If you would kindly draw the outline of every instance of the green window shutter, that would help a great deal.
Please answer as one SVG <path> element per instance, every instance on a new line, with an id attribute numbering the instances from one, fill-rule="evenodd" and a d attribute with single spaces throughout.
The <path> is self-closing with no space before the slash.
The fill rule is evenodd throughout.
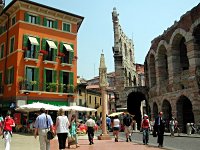
<path id="1" fill-rule="evenodd" d="M 14 40 L 15 42 L 14 38 L 11 38 L 10 43 L 10 52 L 11 54 L 14 50 Z"/>
<path id="2" fill-rule="evenodd" d="M 34 81 L 36 81 L 36 85 L 35 83 L 33 87 L 34 91 L 38 91 L 39 89 L 39 68 L 34 68 Z"/>
<path id="3" fill-rule="evenodd" d="M 52 78 L 53 83 L 57 83 L 57 75 L 57 71 L 55 70 L 53 70 L 52 74 L 53 78 L 53 80 Z M 57 84 L 56 85 L 56 86 L 53 87 L 53 92 L 56 92 L 57 89 Z"/>
<path id="4" fill-rule="evenodd" d="M 39 24 L 40 26 L 40 16 L 37 16 L 36 19 L 36 24 Z"/>
<path id="5" fill-rule="evenodd" d="M 36 51 L 35 55 L 36 59 L 38 59 L 38 55 L 40 50 L 40 38 L 38 37 L 36 37 L 37 41 L 38 41 L 39 45 L 36 45 Z"/>
<path id="6" fill-rule="evenodd" d="M 66 23 L 63 23 L 63 31 L 66 31 L 67 30 L 67 26 Z"/>
<path id="7" fill-rule="evenodd" d="M 72 93 L 73 93 L 74 90 L 74 74 L 73 72 L 69 72 L 69 84 L 72 85 L 73 85 L 73 86 L 70 86 L 69 92 Z"/>
<path id="8" fill-rule="evenodd" d="M 42 47 L 41 45 L 42 49 L 42 50 L 46 50 L 46 43 L 47 45 L 46 39 L 42 39 Z"/>
<path id="9" fill-rule="evenodd" d="M 11 78 L 10 81 L 11 79 L 11 83 L 14 83 L 14 68 L 13 66 L 10 70 L 10 74 Z"/>
<path id="10" fill-rule="evenodd" d="M 24 14 L 24 20 L 27 22 L 29 22 L 29 15 L 26 11 Z"/>
<path id="11" fill-rule="evenodd" d="M 0 48 L 1 51 L 0 57 L 1 56 L 0 58 L 3 58 L 4 56 L 4 45 L 5 44 L 1 45 L 1 50 Z"/>
<path id="12" fill-rule="evenodd" d="M 53 28 L 58 29 L 58 21 L 56 20 L 57 21 L 53 21 Z"/>
<path id="13" fill-rule="evenodd" d="M 73 51 L 69 51 L 69 64 L 72 64 L 73 59 L 74 55 L 74 52 Z"/>
<path id="14" fill-rule="evenodd" d="M 43 80 L 43 91 L 46 91 L 46 69 L 44 69 Z"/>
<path id="15" fill-rule="evenodd" d="M 23 35 L 23 47 L 27 47 L 28 45 L 28 35 Z"/>
<path id="16" fill-rule="evenodd" d="M 60 52 L 63 53 L 63 42 L 60 42 Z"/>
<path id="17" fill-rule="evenodd" d="M 44 16 L 43 23 L 44 24 L 42 25 L 47 26 L 47 20 Z"/>
<path id="18" fill-rule="evenodd" d="M 66 31 L 70 32 L 70 24 L 66 24 Z"/>
<path id="19" fill-rule="evenodd" d="M 59 74 L 59 84 L 60 84 L 59 88 L 59 92 L 63 93 L 63 71 L 60 71 Z"/>
<path id="20" fill-rule="evenodd" d="M 0 87 L 2 84 L 2 73 L 0 73 Z"/>
<path id="21" fill-rule="evenodd" d="M 53 61 L 56 61 L 56 57 L 58 54 L 58 50 L 56 49 L 54 49 L 53 56 Z M 56 41 L 54 41 L 55 44 L 58 48 L 58 42 Z"/>

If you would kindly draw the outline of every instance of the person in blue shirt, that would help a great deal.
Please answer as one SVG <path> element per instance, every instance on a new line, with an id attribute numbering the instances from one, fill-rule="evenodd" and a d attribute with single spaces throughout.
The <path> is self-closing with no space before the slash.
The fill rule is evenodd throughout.
<path id="1" fill-rule="evenodd" d="M 106 120 L 107 130 L 110 131 L 111 121 L 111 120 L 107 114 L 106 116 Z"/>
<path id="2" fill-rule="evenodd" d="M 40 114 L 36 119 L 34 127 L 35 127 L 34 137 L 37 138 L 37 135 L 39 135 L 40 149 L 41 150 L 50 150 L 50 140 L 47 139 L 47 133 L 50 129 L 54 134 L 53 127 L 53 123 L 52 119 L 50 115 L 46 114 L 46 112 L 44 108 L 41 108 L 40 110 Z"/>

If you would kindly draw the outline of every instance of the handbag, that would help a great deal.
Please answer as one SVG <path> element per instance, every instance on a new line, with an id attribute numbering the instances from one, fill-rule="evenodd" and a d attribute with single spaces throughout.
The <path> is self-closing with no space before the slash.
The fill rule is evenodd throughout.
<path id="1" fill-rule="evenodd" d="M 47 130 L 47 138 L 48 140 L 52 140 L 54 137 L 54 133 L 53 132 L 49 130 L 48 132 Z M 48 127 L 48 119 L 46 114 L 46 119 L 47 129 Z"/>
<path id="2" fill-rule="evenodd" d="M 47 138 L 48 140 L 52 140 L 54 137 L 54 133 L 52 131 L 48 131 L 47 134 Z"/>

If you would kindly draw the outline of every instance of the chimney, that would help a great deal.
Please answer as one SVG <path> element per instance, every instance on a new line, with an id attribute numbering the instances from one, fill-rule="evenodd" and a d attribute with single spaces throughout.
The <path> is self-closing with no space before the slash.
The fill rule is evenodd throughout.
<path id="1" fill-rule="evenodd" d="M 5 0 L 0 0 L 0 14 L 3 10 L 5 5 Z"/>

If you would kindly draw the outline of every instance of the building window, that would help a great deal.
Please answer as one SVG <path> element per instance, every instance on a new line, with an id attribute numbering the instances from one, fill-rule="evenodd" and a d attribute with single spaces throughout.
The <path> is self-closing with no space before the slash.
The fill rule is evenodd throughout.
<path id="1" fill-rule="evenodd" d="M 26 12 L 25 15 L 25 21 L 33 24 L 40 24 L 40 16 L 33 15 Z"/>
<path id="2" fill-rule="evenodd" d="M 13 36 L 10 40 L 10 52 L 11 54 L 14 50 L 14 46 L 15 42 L 14 44 L 15 40 Z"/>
<path id="3" fill-rule="evenodd" d="M 42 41 L 42 50 L 44 50 L 48 53 L 47 54 L 43 56 L 44 60 L 51 61 L 56 61 L 57 51 L 57 42 L 44 39 Z"/>
<path id="4" fill-rule="evenodd" d="M 4 25 L 0 25 L 0 35 L 6 31 L 6 24 L 2 24 Z"/>
<path id="5" fill-rule="evenodd" d="M 72 63 L 74 56 L 74 49 L 73 51 L 74 47 L 73 44 L 69 44 L 61 42 L 60 45 L 60 53 L 64 54 L 63 55 L 61 59 L 61 63 L 63 63 L 72 64 Z"/>
<path id="6" fill-rule="evenodd" d="M 95 96 L 95 106 L 97 104 L 97 100 Z"/>
<path id="7" fill-rule="evenodd" d="M 82 106 L 83 104 L 82 103 L 82 99 L 79 99 L 79 105 Z"/>
<path id="8" fill-rule="evenodd" d="M 28 58 L 37 58 L 38 56 L 38 52 L 40 48 L 39 42 L 40 44 L 40 38 L 33 37 L 26 35 L 24 35 L 23 48 L 25 51 L 25 57 Z"/>
<path id="9" fill-rule="evenodd" d="M 78 92 L 81 97 L 82 95 L 82 90 L 80 89 L 79 88 Z"/>
<path id="10" fill-rule="evenodd" d="M 25 86 L 26 84 L 26 90 L 33 90 L 31 91 L 35 90 L 38 90 L 39 85 L 38 81 L 39 83 L 39 68 L 27 67 L 26 68 L 26 81 Z"/>
<path id="11" fill-rule="evenodd" d="M 4 56 L 4 44 L 1 44 L 0 49 L 0 58 L 1 60 Z"/>
<path id="12" fill-rule="evenodd" d="M 13 26 L 16 22 L 16 17 L 14 16 L 11 20 L 11 25 Z"/>
<path id="13" fill-rule="evenodd" d="M 8 69 L 7 72 L 7 84 L 12 84 L 14 80 L 14 67 L 12 67 Z"/>
<path id="14" fill-rule="evenodd" d="M 71 24 L 67 23 L 63 23 L 63 29 L 62 27 L 63 31 L 71 32 Z"/>
<path id="15" fill-rule="evenodd" d="M 58 22 L 55 20 L 48 19 L 44 17 L 43 24 L 45 26 L 50 28 L 54 28 L 57 29 L 58 27 Z"/>
<path id="16" fill-rule="evenodd" d="M 64 93 L 73 93 L 73 72 L 68 72 L 60 71 L 59 76 L 59 92 Z"/>
<path id="17" fill-rule="evenodd" d="M 89 96 L 89 104 L 91 104 L 91 96 Z"/>

